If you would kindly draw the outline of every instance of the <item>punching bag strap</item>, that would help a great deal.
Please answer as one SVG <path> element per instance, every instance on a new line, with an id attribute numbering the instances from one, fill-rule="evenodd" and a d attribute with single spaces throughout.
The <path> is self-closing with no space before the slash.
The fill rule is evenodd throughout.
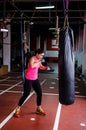
<path id="1" fill-rule="evenodd" d="M 64 5 L 65 9 L 64 7 L 65 12 L 64 10 L 65 14 L 64 23 L 64 27 L 69 26 L 68 16 L 68 12 L 69 0 L 65 0 L 65 7 Z"/>
<path id="2" fill-rule="evenodd" d="M 66 9 L 67 10 L 68 10 L 69 2 L 69 0 L 67 0 L 65 1 Z"/>
<path id="3" fill-rule="evenodd" d="M 69 14 L 66 14 L 64 20 L 64 29 L 67 25 L 69 27 L 68 15 Z"/>

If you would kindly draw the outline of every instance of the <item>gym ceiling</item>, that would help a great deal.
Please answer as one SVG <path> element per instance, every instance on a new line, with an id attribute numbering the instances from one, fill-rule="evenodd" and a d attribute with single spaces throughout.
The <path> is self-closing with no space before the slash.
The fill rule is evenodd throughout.
<path id="1" fill-rule="evenodd" d="M 28 22 L 30 26 L 33 31 L 32 32 L 37 34 L 38 33 L 40 32 L 44 34 L 49 35 L 51 33 L 49 29 L 50 28 L 55 28 L 56 26 L 56 16 L 58 16 L 58 27 L 61 28 L 63 27 L 64 22 L 64 18 L 67 13 L 68 15 L 69 25 L 76 31 L 80 25 L 80 27 L 83 27 L 84 24 L 86 24 L 86 17 L 83 15 L 86 15 L 86 0 L 69 0 L 68 9 L 69 10 L 66 10 L 65 1 L 67 0 L 0 0 L 0 24 L 2 24 L 2 23 L 14 25 L 15 28 L 15 25 L 19 25 L 21 22 L 21 17 L 22 15 L 22 19 L 23 23 L 28 21 Z M 36 10 L 35 7 L 38 6 L 46 6 L 49 5 L 53 5 L 56 7 L 52 9 L 44 9 Z"/>

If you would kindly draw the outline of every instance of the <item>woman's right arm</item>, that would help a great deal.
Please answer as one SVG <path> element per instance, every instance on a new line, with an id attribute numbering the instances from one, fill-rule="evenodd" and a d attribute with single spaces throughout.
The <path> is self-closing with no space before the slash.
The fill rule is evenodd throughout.
<path id="1" fill-rule="evenodd" d="M 35 62 L 33 57 L 31 57 L 30 61 L 29 59 L 29 64 L 31 68 L 33 68 L 40 64 L 41 66 L 41 61 L 40 60 L 36 61 Z"/>

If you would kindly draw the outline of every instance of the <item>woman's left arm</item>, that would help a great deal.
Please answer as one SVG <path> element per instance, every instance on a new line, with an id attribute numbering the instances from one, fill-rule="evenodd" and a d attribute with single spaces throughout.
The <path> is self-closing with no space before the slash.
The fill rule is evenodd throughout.
<path id="1" fill-rule="evenodd" d="M 41 70 L 47 70 L 47 66 L 45 66 L 41 64 L 40 67 Z"/>

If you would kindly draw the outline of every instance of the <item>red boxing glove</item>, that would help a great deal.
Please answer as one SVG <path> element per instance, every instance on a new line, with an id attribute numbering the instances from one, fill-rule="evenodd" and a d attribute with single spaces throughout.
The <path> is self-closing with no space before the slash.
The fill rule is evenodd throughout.
<path id="1" fill-rule="evenodd" d="M 47 70 L 47 67 L 42 65 L 40 67 L 41 70 Z"/>

